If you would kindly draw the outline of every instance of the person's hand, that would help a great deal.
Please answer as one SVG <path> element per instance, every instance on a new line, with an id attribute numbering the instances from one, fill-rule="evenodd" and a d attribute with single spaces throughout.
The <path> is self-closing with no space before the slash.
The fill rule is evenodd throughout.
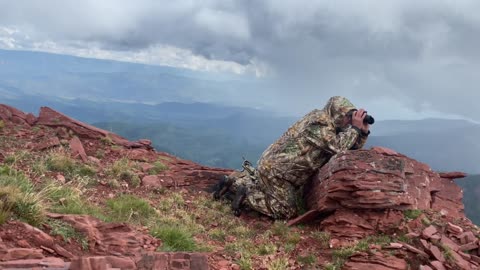
<path id="1" fill-rule="evenodd" d="M 364 123 L 363 121 L 367 113 L 364 109 L 360 109 L 356 111 L 355 111 L 352 116 L 352 126 L 354 126 L 360 129 L 365 133 L 368 133 L 369 128 L 369 124 Z"/>

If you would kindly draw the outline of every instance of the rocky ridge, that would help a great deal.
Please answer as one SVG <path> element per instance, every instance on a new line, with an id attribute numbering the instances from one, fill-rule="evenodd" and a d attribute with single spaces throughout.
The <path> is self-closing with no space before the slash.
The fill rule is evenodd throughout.
<path id="1" fill-rule="evenodd" d="M 305 191 L 307 213 L 289 222 L 293 229 L 274 233 L 281 225 L 264 217 L 251 214 L 242 216 L 239 222 L 244 222 L 244 227 L 255 227 L 257 231 L 245 239 L 259 246 L 272 247 L 251 256 L 251 264 L 244 263 L 245 255 L 236 244 L 243 234 L 222 236 L 220 241 L 197 239 L 214 245 L 214 251 L 205 253 L 185 252 L 157 252 L 163 244 L 161 239 L 152 236 L 147 227 L 128 223 L 106 222 L 89 215 L 47 213 L 48 219 L 69 224 L 86 238 L 87 250 L 81 249 L 76 242 L 66 243 L 52 233 L 53 228 L 47 226 L 33 226 L 13 218 L 0 225 L 0 267 L 6 269 L 282 269 L 478 269 L 480 264 L 479 231 L 463 214 L 462 191 L 452 180 L 466 176 L 458 172 L 444 173 L 434 172 L 426 165 L 386 148 L 375 148 L 370 150 L 349 151 L 336 156 L 319 171 Z M 161 193 L 165 190 L 178 191 L 192 200 L 204 193 L 222 174 L 228 174 L 230 170 L 202 166 L 153 149 L 149 140 L 129 141 L 115 134 L 78 121 L 47 107 L 41 108 L 39 116 L 24 113 L 7 105 L 0 105 L 1 134 L 5 141 L 0 141 L 0 161 L 6 164 L 15 151 L 25 150 L 39 157 L 58 148 L 67 149 L 72 157 L 82 163 L 97 167 L 98 183 L 89 192 L 91 202 L 103 205 L 105 198 L 115 197 L 118 192 L 153 198 L 152 204 L 161 204 Z M 123 158 L 136 162 L 135 174 L 140 180 L 140 187 L 133 187 L 132 183 L 122 182 L 116 190 L 108 186 L 105 166 Z M 60 184 L 69 184 L 69 174 L 46 171 L 42 177 L 31 174 L 32 180 L 40 185 L 45 177 L 53 178 Z M 209 222 L 209 232 L 218 232 L 223 222 Z M 13 162 L 17 168 L 29 173 L 33 170 L 22 164 Z M 160 160 L 167 169 L 157 170 L 155 163 Z M 291 242 L 295 244 L 293 251 L 285 247 Z M 227 245 L 234 247 L 233 251 L 228 251 Z M 198 213 L 197 219 L 202 219 L 202 213 Z M 235 219 L 229 212 L 226 217 Z M 273 233 L 261 234 L 270 229 Z"/>

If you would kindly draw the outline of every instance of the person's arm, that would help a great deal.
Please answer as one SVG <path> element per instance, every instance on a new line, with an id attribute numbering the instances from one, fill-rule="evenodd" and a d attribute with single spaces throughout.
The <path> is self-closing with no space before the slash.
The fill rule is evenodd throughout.
<path id="1" fill-rule="evenodd" d="M 307 129 L 307 134 L 306 139 L 317 147 L 329 152 L 333 154 L 346 150 L 350 149 L 354 146 L 358 139 L 360 135 L 359 128 L 349 127 L 344 131 L 336 134 L 335 129 L 332 125 L 322 125 L 318 123 L 314 125 Z"/>
<path id="2" fill-rule="evenodd" d="M 366 134 L 364 131 L 360 131 L 360 135 L 357 140 L 355 144 L 353 145 L 351 149 L 354 150 L 363 148 L 368 138 L 368 136 L 370 133 L 370 131 L 369 130 Z"/>

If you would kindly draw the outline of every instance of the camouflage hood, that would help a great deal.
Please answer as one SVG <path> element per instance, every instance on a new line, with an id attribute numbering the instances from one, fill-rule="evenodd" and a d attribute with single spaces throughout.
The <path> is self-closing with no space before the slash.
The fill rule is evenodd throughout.
<path id="1" fill-rule="evenodd" d="M 356 109 L 354 105 L 347 99 L 343 97 L 339 96 L 333 96 L 335 97 L 331 97 L 324 108 L 324 111 L 330 116 L 334 123 L 336 127 L 340 127 L 341 124 L 344 117 L 350 110 L 355 109 Z"/>

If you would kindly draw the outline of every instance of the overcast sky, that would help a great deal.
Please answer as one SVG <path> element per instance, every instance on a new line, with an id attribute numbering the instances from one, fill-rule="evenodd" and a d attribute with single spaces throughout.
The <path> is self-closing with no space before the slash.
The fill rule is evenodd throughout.
<path id="1" fill-rule="evenodd" d="M 226 0 L 209 1 L 111 0 L 85 0 L 81 1 L 59 0 L 0 0 L 0 48 L 48 51 L 52 52 L 164 65 L 216 72 L 228 72 L 256 76 L 261 80 L 271 80 L 275 85 L 261 94 L 265 99 L 264 104 L 281 112 L 299 114 L 316 107 L 322 107 L 328 96 L 345 95 L 357 105 L 382 118 L 407 118 L 455 115 L 480 121 L 480 108 L 477 104 L 480 99 L 480 0 L 452 0 L 376 0 L 327 1 L 299 0 L 232 1 Z"/>

